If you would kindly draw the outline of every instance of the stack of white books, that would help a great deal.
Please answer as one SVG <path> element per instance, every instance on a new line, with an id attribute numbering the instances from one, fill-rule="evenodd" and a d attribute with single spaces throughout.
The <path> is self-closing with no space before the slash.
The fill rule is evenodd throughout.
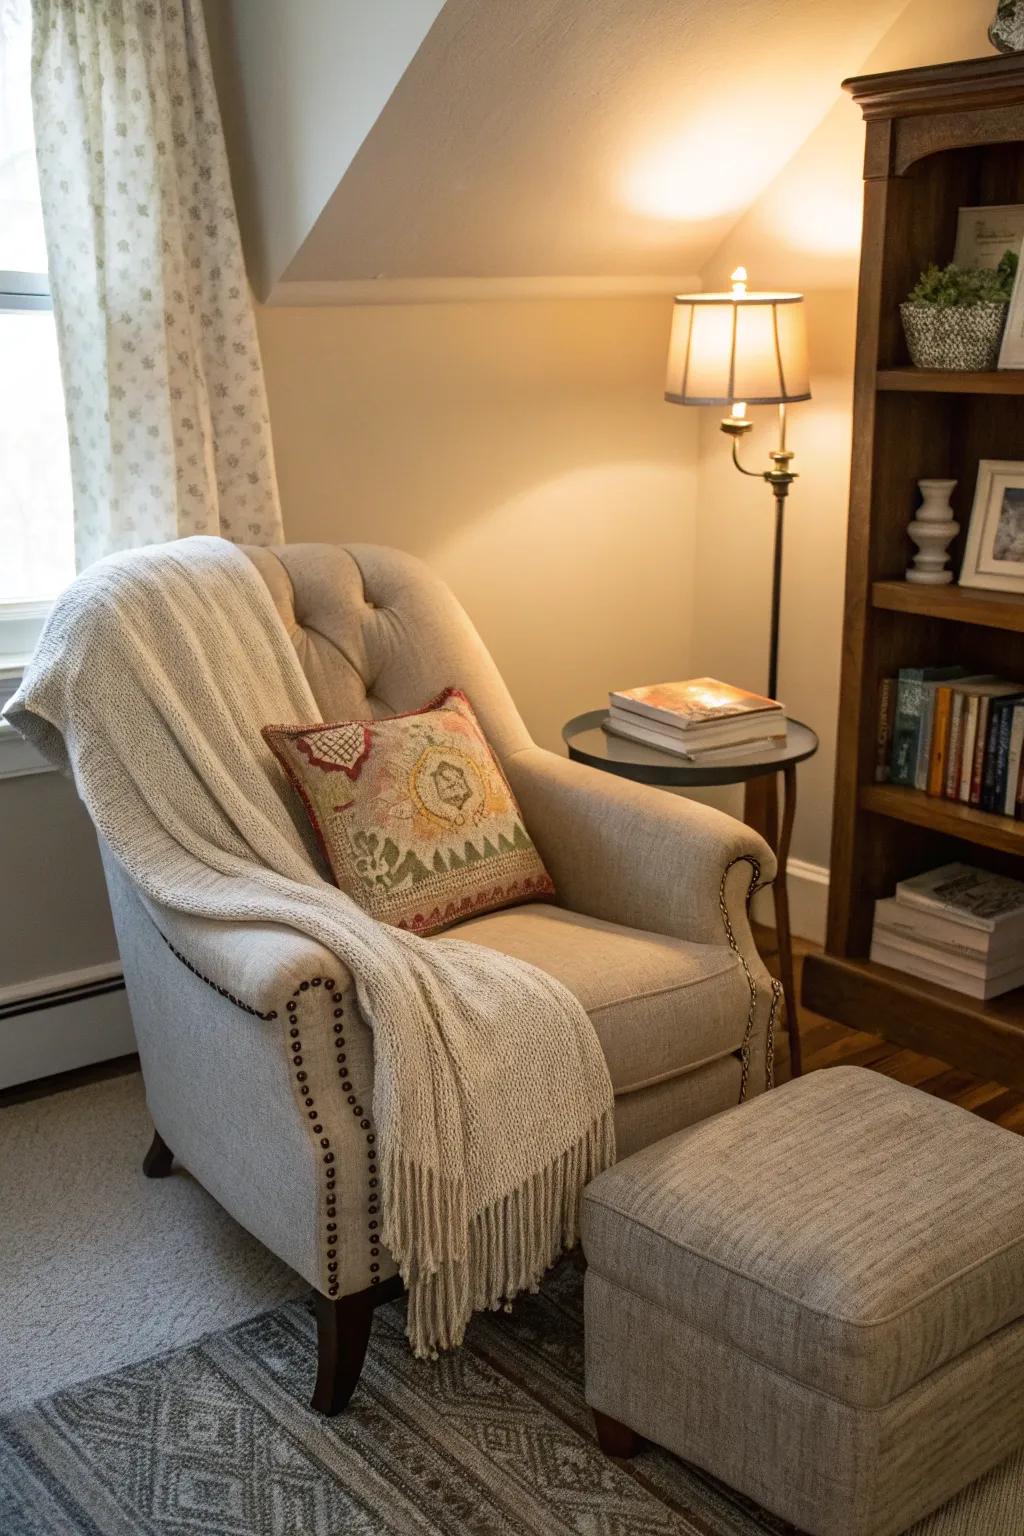
<path id="1" fill-rule="evenodd" d="M 721 758 L 746 756 L 758 744 L 779 744 L 786 740 L 786 716 L 781 703 L 706 677 L 677 682 L 646 686 L 609 693 L 609 712 L 605 725 L 606 731 L 697 761 L 710 752 Z"/>
<path id="2" fill-rule="evenodd" d="M 955 862 L 897 884 L 895 897 L 876 901 L 871 954 L 871 960 L 984 1001 L 1024 985 L 1024 882 Z"/>

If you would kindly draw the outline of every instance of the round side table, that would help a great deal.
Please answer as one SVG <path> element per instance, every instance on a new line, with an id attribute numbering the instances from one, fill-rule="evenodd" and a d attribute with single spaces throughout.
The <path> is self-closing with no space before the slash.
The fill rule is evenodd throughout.
<path id="1" fill-rule="evenodd" d="M 775 853 L 778 869 L 773 888 L 780 972 L 785 1001 L 792 1076 L 799 1075 L 802 1063 L 796 1004 L 786 871 L 796 804 L 796 765 L 815 754 L 819 744 L 817 734 L 803 723 L 787 718 L 786 740 L 775 745 L 754 744 L 746 755 L 708 752 L 697 763 L 605 731 L 606 708 L 578 715 L 565 724 L 561 733 L 571 759 L 610 773 L 654 786 L 681 789 L 741 783 L 745 784 L 743 821 L 763 836 Z M 782 814 L 779 809 L 779 777 L 783 784 Z"/>

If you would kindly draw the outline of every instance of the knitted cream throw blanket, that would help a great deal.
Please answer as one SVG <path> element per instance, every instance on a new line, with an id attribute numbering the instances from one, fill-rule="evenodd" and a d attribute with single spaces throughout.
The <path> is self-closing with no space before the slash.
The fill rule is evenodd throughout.
<path id="1" fill-rule="evenodd" d="M 317 719 L 318 708 L 265 585 L 246 555 L 220 539 L 194 538 L 102 560 L 79 577 L 58 601 L 6 717 L 53 761 L 71 767 L 79 793 L 104 839 L 144 895 L 175 910 L 217 919 L 285 923 L 319 941 L 348 968 L 375 1041 L 374 1107 L 381 1156 L 382 1234 L 410 1291 L 408 1334 L 417 1355 L 460 1343 L 473 1309 L 495 1307 L 535 1281 L 577 1234 L 582 1187 L 615 1159 L 611 1084 L 595 1032 L 581 1005 L 560 983 L 522 961 L 458 941 L 433 943 L 381 924 L 318 874 L 281 769 L 259 734 L 263 723 Z"/>

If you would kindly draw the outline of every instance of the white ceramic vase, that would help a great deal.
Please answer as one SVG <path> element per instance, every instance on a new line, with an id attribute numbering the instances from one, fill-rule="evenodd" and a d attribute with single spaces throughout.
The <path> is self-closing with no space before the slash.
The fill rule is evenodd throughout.
<path id="1" fill-rule="evenodd" d="M 943 585 L 953 581 L 952 571 L 947 568 L 948 546 L 959 530 L 959 525 L 954 519 L 949 498 L 958 481 L 939 479 L 923 479 L 918 481 L 922 502 L 908 528 L 908 535 L 919 548 L 912 565 L 906 570 L 906 579 L 914 584 Z"/>

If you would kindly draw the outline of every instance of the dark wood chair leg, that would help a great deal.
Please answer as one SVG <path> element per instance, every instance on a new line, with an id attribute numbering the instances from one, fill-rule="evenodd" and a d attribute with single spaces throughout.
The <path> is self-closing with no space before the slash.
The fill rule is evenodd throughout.
<path id="1" fill-rule="evenodd" d="M 360 1378 L 370 1336 L 374 1306 L 377 1299 L 376 1290 L 368 1290 L 332 1300 L 316 1291 L 313 1296 L 318 1333 L 318 1371 L 311 1405 L 313 1409 L 328 1416 L 337 1415 L 347 1406 Z"/>
<path id="2" fill-rule="evenodd" d="M 154 1179 L 166 1177 L 172 1173 L 173 1153 L 163 1140 L 158 1131 L 154 1131 L 154 1137 L 150 1147 L 143 1160 L 143 1172 L 146 1177 Z"/>
<path id="3" fill-rule="evenodd" d="M 642 1449 L 642 1438 L 633 1430 L 619 1421 L 593 1408 L 597 1439 L 601 1450 L 605 1455 L 621 1459 L 630 1459 Z"/>

